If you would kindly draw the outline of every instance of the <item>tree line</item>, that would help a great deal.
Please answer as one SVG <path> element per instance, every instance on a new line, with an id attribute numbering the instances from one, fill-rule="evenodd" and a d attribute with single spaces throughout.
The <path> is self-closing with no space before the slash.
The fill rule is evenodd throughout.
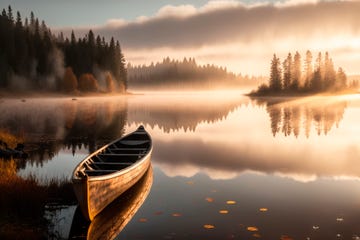
<path id="1" fill-rule="evenodd" d="M 254 77 L 237 75 L 228 71 L 225 67 L 221 67 L 211 64 L 203 65 L 199 65 L 194 58 L 184 58 L 182 61 L 171 59 L 167 57 L 160 62 L 152 63 L 149 65 L 144 65 L 134 66 L 130 64 L 127 66 L 129 82 L 129 87 L 164 88 L 172 87 L 179 88 L 205 89 L 223 87 L 238 87 L 246 85 L 253 85 L 263 81 L 262 77 Z"/>
<path id="2" fill-rule="evenodd" d="M 112 91 L 125 92 L 127 87 L 127 75 L 124 56 L 121 50 L 119 41 L 115 41 L 113 37 L 109 42 L 105 41 L 104 37 L 99 36 L 95 36 L 91 29 L 83 38 L 76 38 L 74 32 L 71 33 L 70 39 L 61 33 L 56 36 L 53 34 L 44 21 L 39 21 L 31 11 L 29 20 L 27 17 L 23 22 L 20 12 L 17 10 L 15 18 L 11 6 L 6 9 L 3 9 L 0 18 L 0 88 L 4 89 L 19 90 L 33 90 L 56 91 L 74 92 L 79 91 L 86 92 L 91 91 L 95 92 L 102 91 L 108 92 Z"/>
<path id="3" fill-rule="evenodd" d="M 256 91 L 251 93 L 254 95 L 282 94 L 306 93 L 334 92 L 357 88 L 359 84 L 358 81 L 347 82 L 347 76 L 344 70 L 340 66 L 336 71 L 332 60 L 327 51 L 324 56 L 320 51 L 313 63 L 313 54 L 308 50 L 305 57 L 303 65 L 302 63 L 300 54 L 296 52 L 293 57 L 291 53 L 289 53 L 282 63 L 275 53 L 271 61 L 269 84 L 261 84 Z"/>

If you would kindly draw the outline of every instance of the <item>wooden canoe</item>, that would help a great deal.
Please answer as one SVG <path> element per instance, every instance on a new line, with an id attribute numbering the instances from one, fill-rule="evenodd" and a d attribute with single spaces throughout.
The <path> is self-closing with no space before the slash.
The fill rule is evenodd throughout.
<path id="1" fill-rule="evenodd" d="M 141 178 L 149 167 L 152 150 L 152 141 L 150 136 L 146 131 L 142 125 L 137 130 L 100 148 L 80 162 L 74 170 L 72 177 L 74 191 L 79 203 L 82 212 L 85 218 L 90 221 L 108 205 L 132 186 Z"/>
<path id="2" fill-rule="evenodd" d="M 80 239 L 95 240 L 93 239 L 111 240 L 120 236 L 118 236 L 140 208 L 147 197 L 150 191 L 153 180 L 153 173 L 151 164 L 143 177 L 133 186 L 118 198 L 111 203 L 90 222 L 85 222 L 79 207 L 76 209 L 71 227 L 69 239 Z"/>

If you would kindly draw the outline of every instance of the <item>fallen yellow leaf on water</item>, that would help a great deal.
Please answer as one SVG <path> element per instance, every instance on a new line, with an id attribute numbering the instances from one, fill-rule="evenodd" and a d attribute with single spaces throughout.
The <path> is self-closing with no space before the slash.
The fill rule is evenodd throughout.
<path id="1" fill-rule="evenodd" d="M 140 217 L 139 222 L 147 222 L 147 219 L 145 218 L 141 218 Z"/>
<path id="2" fill-rule="evenodd" d="M 180 213 L 173 213 L 172 216 L 177 217 L 179 217 L 183 215 Z"/>
<path id="3" fill-rule="evenodd" d="M 236 201 L 230 200 L 229 199 L 226 203 L 229 205 L 232 205 L 236 204 Z"/>
<path id="4" fill-rule="evenodd" d="M 222 214 L 227 214 L 228 212 L 228 210 L 220 210 L 219 213 Z"/>
<path id="5" fill-rule="evenodd" d="M 280 238 L 280 240 L 293 240 L 293 238 L 291 238 L 291 237 L 286 235 L 282 235 Z"/>
<path id="6" fill-rule="evenodd" d="M 257 233 L 254 233 L 252 236 L 256 238 L 261 238 L 261 235 Z"/>
<path id="7" fill-rule="evenodd" d="M 262 212 L 267 212 L 269 210 L 266 208 L 260 208 L 259 211 Z"/>
<path id="8" fill-rule="evenodd" d="M 207 197 L 206 200 L 208 202 L 213 202 L 215 200 L 213 198 Z"/>
<path id="9" fill-rule="evenodd" d="M 247 230 L 251 232 L 255 232 L 258 231 L 258 228 L 254 226 L 251 226 L 247 227 Z"/>
<path id="10" fill-rule="evenodd" d="M 213 225 L 209 224 L 205 224 L 203 227 L 206 229 L 213 229 L 216 227 Z"/>
<path id="11" fill-rule="evenodd" d="M 193 181 L 192 181 L 185 182 L 189 185 L 193 185 L 195 183 Z"/>

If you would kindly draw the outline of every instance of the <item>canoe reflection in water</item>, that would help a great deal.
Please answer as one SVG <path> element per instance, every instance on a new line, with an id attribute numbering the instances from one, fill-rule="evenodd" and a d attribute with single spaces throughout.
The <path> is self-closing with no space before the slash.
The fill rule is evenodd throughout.
<path id="1" fill-rule="evenodd" d="M 89 223 L 83 216 L 79 207 L 76 209 L 71 228 L 69 239 L 104 239 L 108 240 L 116 238 L 132 218 L 141 206 L 149 194 L 153 180 L 153 172 L 151 164 L 143 177 L 132 187 L 109 205 Z"/>

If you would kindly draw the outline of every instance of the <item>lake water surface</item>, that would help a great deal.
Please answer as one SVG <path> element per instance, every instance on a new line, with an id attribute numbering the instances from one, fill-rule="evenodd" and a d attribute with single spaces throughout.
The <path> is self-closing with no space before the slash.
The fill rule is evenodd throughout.
<path id="1" fill-rule="evenodd" d="M 33 174 L 42 181 L 50 178 L 69 179 L 76 164 L 101 145 L 136 129 L 142 123 L 152 136 L 154 145 L 152 160 L 152 169 L 142 185 L 135 189 L 130 202 L 120 204 L 112 212 L 116 215 L 127 214 L 129 220 L 117 235 L 118 239 L 360 239 L 360 95 L 353 95 L 332 97 L 324 96 L 297 98 L 263 98 L 251 99 L 238 92 L 150 93 L 121 97 L 25 99 L 0 99 L 0 127 L 14 134 L 25 137 L 27 146 L 31 146 L 30 158 L 18 164 L 18 175 L 25 177 Z M 75 206 L 67 206 L 55 213 L 53 230 L 65 239 L 72 236 Z M 130 205 L 135 210 L 129 214 Z M 131 205 L 139 199 L 136 207 Z"/>

